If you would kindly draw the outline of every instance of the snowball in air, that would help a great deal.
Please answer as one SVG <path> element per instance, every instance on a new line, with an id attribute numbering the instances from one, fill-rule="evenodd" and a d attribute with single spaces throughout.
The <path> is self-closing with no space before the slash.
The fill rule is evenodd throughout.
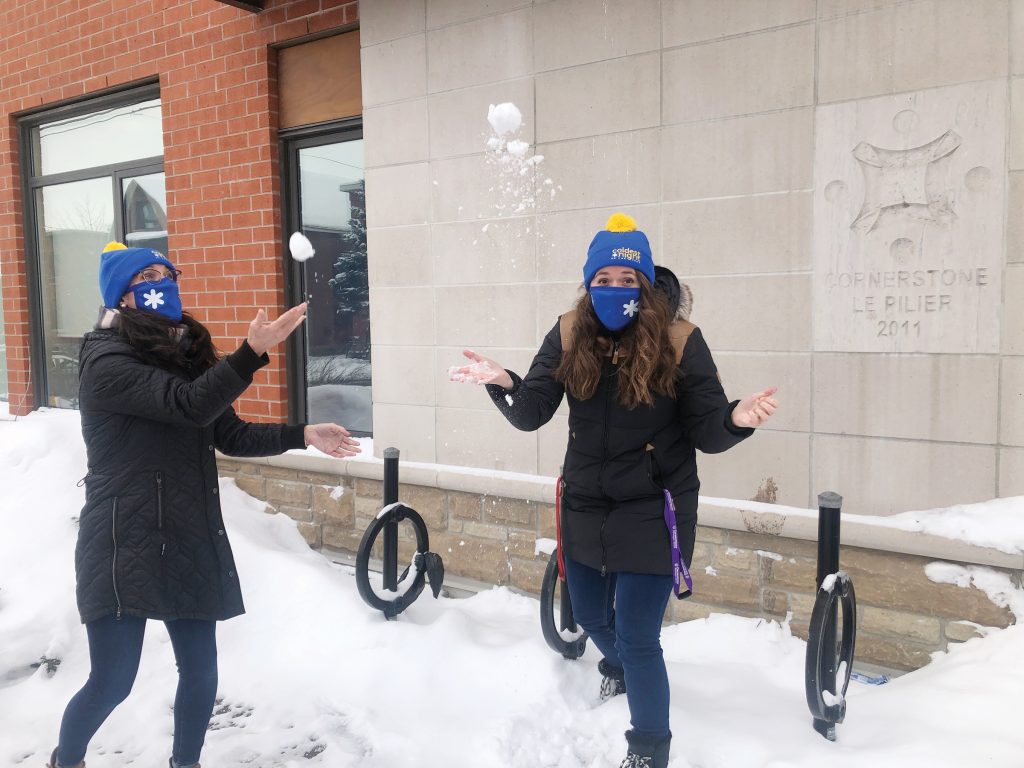
<path id="1" fill-rule="evenodd" d="M 294 232 L 289 239 L 289 249 L 293 260 L 303 262 L 314 256 L 315 251 L 309 239 L 299 232 Z"/>
<path id="2" fill-rule="evenodd" d="M 507 102 L 496 105 L 489 105 L 488 114 L 488 121 L 495 132 L 498 136 L 502 136 L 513 133 L 521 128 L 522 120 L 522 115 L 519 109 L 512 103 Z"/>

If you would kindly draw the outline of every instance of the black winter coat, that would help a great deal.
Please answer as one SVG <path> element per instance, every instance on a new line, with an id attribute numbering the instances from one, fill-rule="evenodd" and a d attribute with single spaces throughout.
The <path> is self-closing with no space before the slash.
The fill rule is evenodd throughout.
<path id="1" fill-rule="evenodd" d="M 259 357 L 246 343 L 197 378 L 148 364 L 113 330 L 97 330 L 85 335 L 80 356 L 80 403 L 82 430 L 87 450 L 86 501 L 82 512 L 75 556 L 78 608 L 83 623 L 114 614 L 166 620 L 183 619 L 223 620 L 244 612 L 240 587 L 220 508 L 215 448 L 231 456 L 265 456 L 304 446 L 301 426 L 246 423 L 236 415 L 230 404 L 248 387 L 255 372 L 269 361 L 266 355 Z"/>
<path id="2" fill-rule="evenodd" d="M 569 439 L 563 467 L 562 538 L 564 555 L 602 572 L 631 572 L 663 575 L 672 573 L 670 541 L 665 519 L 663 489 L 668 489 L 674 498 L 682 556 L 690 564 L 694 545 L 699 485 L 695 450 L 711 453 L 723 452 L 754 432 L 733 426 L 730 416 L 738 401 L 727 402 L 710 352 L 698 328 L 693 328 L 683 346 L 675 397 L 656 396 L 653 406 L 641 405 L 629 411 L 618 400 L 617 367 L 610 356 L 605 359 L 603 373 L 594 397 L 581 401 L 569 395 Z M 515 427 L 531 432 L 550 420 L 565 393 L 564 385 L 553 377 L 562 355 L 562 341 L 558 323 L 547 335 L 524 380 L 510 371 L 515 387 L 510 393 L 496 385 L 487 385 L 493 401 Z"/>

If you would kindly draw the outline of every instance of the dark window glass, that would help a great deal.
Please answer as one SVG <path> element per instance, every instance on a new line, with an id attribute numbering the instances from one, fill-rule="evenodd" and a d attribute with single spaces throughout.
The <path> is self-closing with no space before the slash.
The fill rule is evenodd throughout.
<path id="1" fill-rule="evenodd" d="M 112 240 L 167 252 L 166 196 L 162 163 L 162 125 L 159 99 L 103 106 L 51 121 L 44 115 L 27 121 L 23 135 L 28 156 L 26 185 L 31 201 L 35 283 L 31 288 L 38 320 L 32 327 L 33 369 L 37 372 L 36 391 L 39 404 L 61 407 L 77 407 L 77 364 L 81 336 L 95 325 L 101 301 L 98 284 L 99 258 L 104 245 Z"/>
<path id="2" fill-rule="evenodd" d="M 301 230 L 311 242 L 316 252 L 314 257 L 302 263 L 302 289 L 309 304 L 306 324 L 306 394 L 308 422 L 336 422 L 353 431 L 368 434 L 372 432 L 370 341 L 363 141 L 357 139 L 299 149 L 299 221 Z"/>
<path id="3" fill-rule="evenodd" d="M 81 336 L 95 324 L 98 308 L 98 256 L 104 245 L 112 239 L 114 228 L 113 204 L 109 177 L 43 187 L 36 191 L 37 244 L 39 251 L 40 301 L 43 318 L 43 338 L 50 406 L 71 407 L 77 403 L 77 357 Z"/>
<path id="4" fill-rule="evenodd" d="M 3 316 L 3 295 L 0 291 L 0 401 L 8 401 L 9 395 L 5 335 L 4 324 L 2 320 Z"/>
<path id="5" fill-rule="evenodd" d="M 124 230 L 125 244 L 131 247 L 150 247 L 167 256 L 168 243 L 165 180 L 163 172 L 122 179 L 122 190 Z"/>

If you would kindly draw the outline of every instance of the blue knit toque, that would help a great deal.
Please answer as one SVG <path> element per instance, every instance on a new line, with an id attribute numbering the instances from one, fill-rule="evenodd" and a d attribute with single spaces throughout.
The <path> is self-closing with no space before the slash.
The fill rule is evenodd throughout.
<path id="1" fill-rule="evenodd" d="M 605 229 L 597 233 L 589 246 L 587 260 L 583 269 L 584 285 L 589 292 L 590 284 L 595 274 L 604 267 L 613 266 L 632 268 L 645 275 L 653 285 L 655 278 L 655 268 L 649 242 L 645 234 L 636 228 L 636 221 L 631 217 L 617 212 L 609 218 Z"/>
<path id="2" fill-rule="evenodd" d="M 99 275 L 99 285 L 105 307 L 113 309 L 117 308 L 131 281 L 138 272 L 153 264 L 161 264 L 173 270 L 174 266 L 165 256 L 150 248 L 129 248 L 120 243 L 111 242 L 102 251 Z"/>

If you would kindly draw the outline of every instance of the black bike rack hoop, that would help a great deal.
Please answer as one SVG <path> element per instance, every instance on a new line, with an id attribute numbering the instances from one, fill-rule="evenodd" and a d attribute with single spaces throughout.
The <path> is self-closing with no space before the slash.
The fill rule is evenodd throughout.
<path id="1" fill-rule="evenodd" d="M 841 496 L 833 492 L 819 493 L 818 561 L 816 597 L 809 624 L 805 670 L 805 691 L 815 730 L 831 742 L 836 740 L 835 725 L 844 721 L 846 711 L 846 694 L 852 672 L 856 634 L 856 600 L 853 585 L 847 573 L 839 569 Z M 842 636 L 838 651 L 836 647 L 836 623 L 840 606 L 842 610 Z M 843 681 L 837 680 L 837 674 L 842 669 Z"/>
<path id="2" fill-rule="evenodd" d="M 409 520 L 413 525 L 416 537 L 416 548 L 418 557 L 428 552 L 429 546 L 428 532 L 421 516 L 414 510 L 398 502 L 384 507 L 364 533 L 357 553 L 356 566 L 356 577 L 359 594 L 368 605 L 383 612 L 389 620 L 402 612 L 418 598 L 423 589 L 426 579 L 426 567 L 417 567 L 413 582 L 403 593 L 390 600 L 382 597 L 374 590 L 369 577 L 369 565 L 370 555 L 378 537 L 385 531 L 384 551 L 388 551 L 388 537 L 386 533 L 388 526 L 395 526 L 403 520 Z M 395 586 L 391 591 L 397 592 L 397 557 L 390 559 Z M 389 570 L 387 563 L 384 568 L 384 583 L 387 590 Z M 397 552 L 397 536 L 394 544 Z M 385 558 L 385 563 L 389 562 L 389 558 Z"/>
<path id="3" fill-rule="evenodd" d="M 428 580 L 435 598 L 439 595 L 443 583 L 444 569 L 441 557 L 429 551 L 429 534 L 422 516 L 413 509 L 398 501 L 398 448 L 385 448 L 384 453 L 384 506 L 365 531 L 359 546 L 355 565 L 357 588 L 362 599 L 370 606 L 383 612 L 388 620 L 394 619 L 418 598 Z M 416 554 L 410 566 L 399 577 L 398 572 L 398 524 L 406 519 L 413 525 L 416 541 Z M 384 591 L 397 593 L 393 599 L 378 595 L 370 582 L 369 561 L 376 541 L 383 533 L 382 576 Z M 403 592 L 399 593 L 399 584 L 408 577 L 410 568 L 416 569 L 413 580 Z"/>
<path id="4" fill-rule="evenodd" d="M 574 660 L 582 657 L 586 647 L 588 635 L 578 629 L 574 619 L 566 582 L 559 578 L 558 555 L 557 549 L 551 555 L 542 580 L 540 595 L 540 619 L 543 637 L 550 648 L 567 660 Z M 554 605 L 556 590 L 559 594 L 560 607 L 559 616 L 559 626 L 555 626 Z M 565 640 L 558 627 L 571 633 L 580 632 L 577 636 Z"/>
<path id="5" fill-rule="evenodd" d="M 546 643 L 550 648 L 567 660 L 579 659 L 585 651 L 588 635 L 577 626 L 573 613 L 568 585 L 559 565 L 562 537 L 561 501 L 564 486 L 561 467 L 555 489 L 555 519 L 557 535 L 555 550 L 551 554 L 541 584 L 539 605 L 542 633 Z M 557 627 L 554 616 L 554 605 L 557 591 L 559 602 L 559 616 Z M 560 633 L 564 631 L 571 634 L 568 639 Z"/>

